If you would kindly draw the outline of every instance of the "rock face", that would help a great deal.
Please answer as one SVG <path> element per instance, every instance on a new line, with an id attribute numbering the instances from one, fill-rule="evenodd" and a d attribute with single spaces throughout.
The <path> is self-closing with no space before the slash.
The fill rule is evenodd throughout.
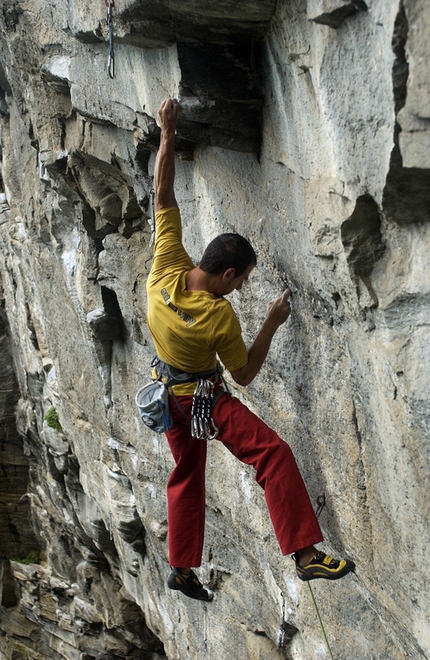
<path id="1" fill-rule="evenodd" d="M 307 587 L 296 579 L 293 562 L 280 556 L 263 498 L 250 469 L 236 462 L 217 441 L 210 444 L 207 478 L 207 532 L 201 578 L 216 590 L 216 601 L 204 606 L 167 590 L 167 533 L 165 487 L 173 463 L 165 439 L 147 431 L 134 406 L 134 393 L 148 380 L 153 349 L 145 320 L 145 282 L 151 263 L 152 174 L 159 133 L 155 118 L 162 98 L 180 96 L 176 195 L 182 210 L 186 248 L 197 262 L 205 244 L 221 231 L 237 231 L 252 240 L 260 261 L 245 290 L 232 296 L 247 343 L 252 343 L 268 304 L 288 283 L 293 292 L 293 314 L 276 335 L 267 363 L 250 387 L 235 392 L 291 444 L 313 500 L 325 492 L 327 504 L 320 517 L 327 552 L 350 555 L 357 562 L 357 573 L 335 584 L 316 582 L 313 587 L 334 657 L 350 660 L 424 660 L 430 653 L 428 580 L 429 376 L 430 115 L 429 32 L 430 12 L 425 0 L 283 0 L 219 2 L 124 0 L 111 5 L 114 50 L 110 52 L 105 3 L 28 0 L 3 0 L 0 10 L 0 102 L 3 193 L 0 200 L 1 382 L 2 471 L 1 523 L 3 604 L 0 626 L 0 655 L 5 660 L 224 659 L 305 660 L 329 657 Z"/>

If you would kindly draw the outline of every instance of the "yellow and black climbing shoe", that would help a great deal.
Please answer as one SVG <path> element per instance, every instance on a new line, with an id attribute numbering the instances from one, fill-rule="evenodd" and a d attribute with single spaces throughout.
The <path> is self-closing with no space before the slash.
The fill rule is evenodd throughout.
<path id="1" fill-rule="evenodd" d="M 214 595 L 212 591 L 206 588 L 201 584 L 192 569 L 189 574 L 182 573 L 180 569 L 174 568 L 169 577 L 167 583 L 170 589 L 181 591 L 184 595 L 194 599 L 208 602 L 212 600 Z"/>
<path id="2" fill-rule="evenodd" d="M 305 581 L 321 578 L 332 580 L 340 579 L 355 568 L 354 562 L 346 559 L 336 560 L 330 556 L 321 551 L 317 551 L 316 555 L 313 558 L 306 566 L 301 566 L 298 562 L 296 554 L 292 557 L 296 560 L 296 571 L 300 580 Z"/>

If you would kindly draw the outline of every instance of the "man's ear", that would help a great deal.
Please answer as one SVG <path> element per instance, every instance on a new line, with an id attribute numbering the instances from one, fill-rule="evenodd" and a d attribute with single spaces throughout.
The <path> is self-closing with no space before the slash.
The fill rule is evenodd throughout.
<path id="1" fill-rule="evenodd" d="M 236 276 L 236 272 L 235 268 L 230 268 L 225 271 L 224 272 L 222 277 L 223 281 L 227 281 L 228 282 L 235 278 Z"/>

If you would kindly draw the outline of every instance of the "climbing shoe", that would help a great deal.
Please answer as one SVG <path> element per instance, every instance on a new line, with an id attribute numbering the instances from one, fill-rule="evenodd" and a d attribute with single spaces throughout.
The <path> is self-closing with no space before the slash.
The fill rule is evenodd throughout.
<path id="1" fill-rule="evenodd" d="M 199 581 L 192 569 L 189 574 L 185 574 L 175 567 L 169 577 L 167 583 L 170 589 L 181 591 L 184 595 L 194 599 L 208 602 L 212 600 L 214 595 L 212 591 L 203 587 L 203 586 Z"/>
<path id="2" fill-rule="evenodd" d="M 296 565 L 296 571 L 300 580 L 305 581 L 321 578 L 332 580 L 340 579 L 356 567 L 353 561 L 344 559 L 340 560 L 335 560 L 330 556 L 321 551 L 317 551 L 312 560 L 305 566 L 301 566 L 298 562 L 297 556 L 293 555 Z"/>

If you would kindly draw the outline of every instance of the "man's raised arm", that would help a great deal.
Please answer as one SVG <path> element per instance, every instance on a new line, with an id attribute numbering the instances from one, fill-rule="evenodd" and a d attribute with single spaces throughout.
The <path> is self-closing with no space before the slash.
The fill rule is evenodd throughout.
<path id="1" fill-rule="evenodd" d="M 174 191 L 175 165 L 175 132 L 178 120 L 179 104 L 177 100 L 173 99 L 167 99 L 162 102 L 158 113 L 158 117 L 161 130 L 160 144 L 156 159 L 154 171 L 155 211 L 158 211 L 162 209 L 177 206 Z"/>

